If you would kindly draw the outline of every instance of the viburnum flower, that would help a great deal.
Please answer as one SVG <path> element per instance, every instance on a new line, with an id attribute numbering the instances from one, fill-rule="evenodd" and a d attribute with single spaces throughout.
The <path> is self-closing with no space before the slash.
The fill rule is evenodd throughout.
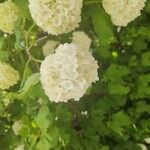
<path id="1" fill-rule="evenodd" d="M 150 144 L 150 137 L 148 138 L 146 138 L 144 139 L 147 144 Z"/>
<path id="2" fill-rule="evenodd" d="M 25 148 L 24 149 L 24 144 L 21 144 L 17 146 L 14 150 L 24 150 Z"/>
<path id="3" fill-rule="evenodd" d="M 0 89 L 4 90 L 7 89 L 8 89 L 12 86 L 16 84 L 20 77 L 18 71 L 17 71 L 8 64 L 0 62 Z"/>
<path id="4" fill-rule="evenodd" d="M 48 41 L 43 45 L 42 50 L 45 57 L 49 55 L 49 54 L 53 54 L 55 50 L 56 47 L 58 46 L 59 42 L 51 40 Z"/>
<path id="5" fill-rule="evenodd" d="M 102 3 L 105 10 L 111 17 L 111 19 L 114 25 L 119 26 L 127 26 L 128 23 L 132 21 L 136 18 L 141 14 L 141 10 L 144 8 L 146 0 L 103 0 L 103 2 Z"/>
<path id="6" fill-rule="evenodd" d="M 0 3 L 0 30 L 4 31 L 2 32 L 11 33 L 9 34 L 13 33 L 12 31 L 14 27 L 15 22 L 16 22 L 19 17 L 19 11 L 16 5 L 10 0 L 6 1 L 4 3 Z"/>
<path id="7" fill-rule="evenodd" d="M 77 101 L 85 94 L 87 90 L 91 85 L 94 82 L 98 80 L 98 75 L 97 71 L 98 67 L 97 62 L 89 51 L 89 49 L 85 50 L 81 50 L 83 48 L 76 44 L 72 43 L 70 44 L 66 43 L 62 45 L 61 45 L 55 50 L 55 54 L 51 54 L 47 56 L 43 62 L 42 62 L 40 70 L 41 76 L 41 81 L 46 94 L 49 97 L 50 101 L 59 102 L 66 102 L 71 99 L 73 99 Z"/>
<path id="8" fill-rule="evenodd" d="M 91 39 L 82 31 L 75 31 L 74 33 L 73 31 L 72 43 L 79 45 L 83 50 L 86 50 L 90 48 L 92 40 L 91 42 Z"/>
<path id="9" fill-rule="evenodd" d="M 22 125 L 21 121 L 15 121 L 12 126 L 12 129 L 15 135 L 18 135 L 21 129 L 22 129 Z"/>
<path id="10" fill-rule="evenodd" d="M 147 150 L 147 149 L 146 145 L 145 145 L 141 143 L 138 143 L 140 144 L 136 144 L 142 149 L 140 150 Z"/>
<path id="11" fill-rule="evenodd" d="M 29 7 L 31 15 L 33 19 L 39 27 L 41 27 L 44 31 L 49 33 L 50 34 L 56 35 L 70 32 L 72 31 L 79 26 L 79 22 L 81 21 L 81 15 L 82 1 L 84 0 L 29 0 Z"/>

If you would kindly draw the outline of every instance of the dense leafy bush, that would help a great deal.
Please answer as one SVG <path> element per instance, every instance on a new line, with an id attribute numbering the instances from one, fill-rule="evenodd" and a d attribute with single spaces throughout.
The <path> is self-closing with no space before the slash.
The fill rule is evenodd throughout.
<path id="1" fill-rule="evenodd" d="M 20 11 L 21 15 L 15 25 L 14 34 L 7 34 L 0 31 L 0 61 L 10 63 L 20 74 L 20 80 L 18 84 L 5 91 L 3 90 L 0 91 L 0 150 L 9 150 L 13 149 L 20 150 L 49 150 L 51 149 L 58 150 L 139 150 L 145 146 L 150 150 L 150 72 L 150 1 L 147 0 L 145 7 L 140 16 L 126 26 L 121 28 L 119 32 L 117 28 L 112 23 L 109 15 L 105 12 L 100 0 L 83 0 L 82 17 L 80 27 L 75 30 L 84 31 L 92 40 L 92 44 L 91 48 L 94 56 L 100 66 L 99 71 L 99 76 L 100 80 L 92 85 L 78 103 L 72 100 L 66 103 L 58 103 L 50 102 L 43 90 L 39 80 L 40 76 L 39 74 L 40 64 L 44 57 L 42 50 L 43 45 L 49 40 L 55 40 L 62 44 L 70 41 L 72 33 L 64 34 L 56 36 L 48 35 L 41 30 L 33 21 L 28 8 L 28 0 L 14 0 Z M 1 3 L 5 0 L 0 0 Z"/>

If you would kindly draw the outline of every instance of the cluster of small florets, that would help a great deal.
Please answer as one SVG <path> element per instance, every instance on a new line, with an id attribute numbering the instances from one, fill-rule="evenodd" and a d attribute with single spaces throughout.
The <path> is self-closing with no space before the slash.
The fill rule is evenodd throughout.
<path id="1" fill-rule="evenodd" d="M 56 35 L 60 34 L 67 33 L 74 30 L 74 29 L 78 27 L 78 25 L 81 20 L 81 13 L 82 1 L 84 0 L 29 0 L 29 7 L 31 14 L 32 17 L 38 26 L 42 28 L 42 29 L 50 34 Z"/>
<path id="2" fill-rule="evenodd" d="M 73 99 L 77 101 L 86 93 L 87 89 L 91 86 L 92 82 L 94 82 L 98 80 L 98 75 L 97 71 L 98 67 L 97 62 L 94 58 L 89 50 L 89 48 L 83 50 L 83 47 L 77 44 L 78 43 L 73 43 L 69 44 L 68 43 L 61 45 L 55 50 L 55 54 L 51 54 L 47 56 L 43 62 L 42 62 L 40 71 L 41 73 L 41 81 L 46 94 L 49 97 L 50 101 L 61 102 L 66 102 L 71 99 Z"/>
<path id="3" fill-rule="evenodd" d="M 77 44 L 82 48 L 82 49 L 87 51 L 87 49 L 89 49 L 91 45 L 91 41 L 92 42 L 90 38 L 82 31 L 75 31 L 74 33 L 73 31 L 72 43 Z"/>
<path id="4" fill-rule="evenodd" d="M 24 150 L 25 148 L 24 149 L 24 144 L 21 144 L 17 146 L 14 150 Z"/>
<path id="5" fill-rule="evenodd" d="M 9 89 L 10 87 L 16 84 L 19 79 L 20 76 L 19 75 L 18 71 L 17 71 L 8 64 L 4 63 L 0 63 L 0 89 L 5 90 L 5 89 Z"/>
<path id="6" fill-rule="evenodd" d="M 119 26 L 127 26 L 128 23 L 132 21 L 136 18 L 141 14 L 141 10 L 142 10 L 145 4 L 145 1 L 147 0 L 103 0 L 103 6 L 105 10 L 111 17 L 111 19 L 114 25 Z"/>
<path id="7" fill-rule="evenodd" d="M 12 126 L 12 129 L 15 135 L 18 135 L 19 133 L 22 128 L 22 124 L 20 120 L 19 121 L 15 121 Z"/>
<path id="8" fill-rule="evenodd" d="M 47 41 L 44 45 L 43 44 L 42 50 L 45 57 L 49 55 L 49 54 L 53 54 L 55 50 L 59 43 L 59 42 L 52 40 Z"/>
<path id="9" fill-rule="evenodd" d="M 0 30 L 2 30 L 4 32 L 9 33 L 11 34 L 14 27 L 14 25 L 17 20 L 19 15 L 19 11 L 16 5 L 10 0 L 6 1 L 4 3 L 0 3 Z"/>

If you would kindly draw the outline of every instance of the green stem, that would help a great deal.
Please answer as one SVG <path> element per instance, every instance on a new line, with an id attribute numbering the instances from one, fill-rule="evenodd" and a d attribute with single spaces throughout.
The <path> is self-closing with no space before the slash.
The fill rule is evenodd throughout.
<path id="1" fill-rule="evenodd" d="M 41 63 L 42 63 L 42 60 L 37 59 L 33 57 L 31 59 L 36 62 Z"/>
<path id="2" fill-rule="evenodd" d="M 29 46 L 28 41 L 28 37 L 32 29 L 34 28 L 35 24 L 35 22 L 28 30 L 26 34 L 26 47 L 28 47 Z"/>
<path id="3" fill-rule="evenodd" d="M 35 61 L 37 64 L 37 62 L 40 63 L 43 61 L 38 59 L 37 59 L 32 56 L 31 52 L 30 52 L 32 48 L 34 45 L 35 44 L 31 44 L 26 50 L 27 56 L 28 54 L 29 59 Z M 47 38 L 49 36 L 45 36 L 39 39 L 35 42 L 36 45 Z"/>

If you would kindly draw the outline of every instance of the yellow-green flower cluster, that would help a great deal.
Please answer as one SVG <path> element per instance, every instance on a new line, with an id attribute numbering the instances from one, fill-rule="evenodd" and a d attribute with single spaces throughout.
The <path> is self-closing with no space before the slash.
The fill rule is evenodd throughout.
<path id="1" fill-rule="evenodd" d="M 111 19 L 114 25 L 119 26 L 127 26 L 128 23 L 132 21 L 136 18 L 141 14 L 141 11 L 145 5 L 145 1 L 147 0 L 103 0 L 103 3 L 102 3 L 105 10 L 111 17 Z"/>
<path id="2" fill-rule="evenodd" d="M 14 25 L 17 20 L 19 15 L 19 11 L 16 5 L 10 0 L 6 1 L 4 3 L 0 3 L 0 30 L 4 31 L 2 32 L 11 33 L 9 34 L 13 33 L 12 31 L 14 27 Z"/>
<path id="3" fill-rule="evenodd" d="M 17 71 L 8 64 L 4 63 L 1 63 L 0 61 L 0 89 L 3 90 L 8 89 L 12 86 L 16 84 L 20 77 L 18 71 Z"/>
<path id="4" fill-rule="evenodd" d="M 49 33 L 50 34 L 56 35 L 70 32 L 72 31 L 79 26 L 79 22 L 81 21 L 81 15 L 82 1 L 84 0 L 29 0 L 29 7 L 31 15 L 33 19 L 39 27 L 41 27 L 44 31 Z"/>

